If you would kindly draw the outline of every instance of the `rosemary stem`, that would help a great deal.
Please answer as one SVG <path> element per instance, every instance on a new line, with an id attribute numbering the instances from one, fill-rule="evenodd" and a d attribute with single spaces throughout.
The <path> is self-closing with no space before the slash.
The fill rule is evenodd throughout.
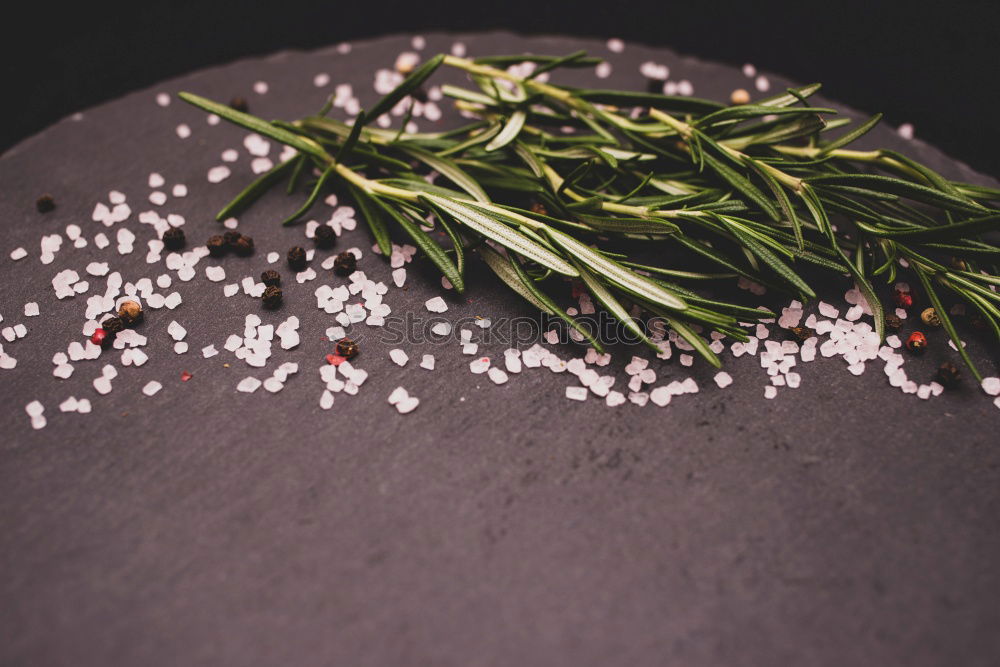
<path id="1" fill-rule="evenodd" d="M 925 176 L 907 165 L 891 157 L 884 155 L 881 150 L 864 151 L 848 149 L 835 149 L 824 153 L 823 147 L 774 145 L 772 149 L 782 154 L 808 158 L 827 157 L 840 158 L 852 161 L 879 164 L 910 176 L 925 182 Z"/>
<path id="2" fill-rule="evenodd" d="M 673 117 L 667 113 L 651 107 L 649 111 L 651 116 L 670 126 L 686 141 L 690 141 L 695 130 L 690 125 Z M 770 174 L 775 180 L 796 192 L 801 192 L 803 184 L 802 180 L 794 177 L 766 163 L 758 162 L 759 166 Z M 747 155 L 723 143 L 717 144 L 730 156 L 741 162 L 751 159 Z"/>

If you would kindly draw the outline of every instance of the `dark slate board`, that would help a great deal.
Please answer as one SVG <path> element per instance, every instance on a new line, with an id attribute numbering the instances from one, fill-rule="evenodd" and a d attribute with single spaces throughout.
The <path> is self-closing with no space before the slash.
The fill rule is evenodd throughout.
<path id="1" fill-rule="evenodd" d="M 168 207 L 188 218 L 188 237 L 198 241 L 218 230 L 210 215 L 247 181 L 246 157 L 225 184 L 209 187 L 204 178 L 224 147 L 239 147 L 243 132 L 227 126 L 208 127 L 202 114 L 176 100 L 164 111 L 152 102 L 155 92 L 187 89 L 223 100 L 243 93 L 263 116 L 296 117 L 319 107 L 325 93 L 311 84 L 318 71 L 368 92 L 375 67 L 390 66 L 409 38 L 397 37 L 356 44 L 351 52 L 284 53 L 192 74 L 69 118 L 0 157 L 0 302 L 6 325 L 25 320 L 30 337 L 6 346 L 19 365 L 0 374 L 0 663 L 7 665 L 302 665 L 995 664 L 999 653 L 1000 463 L 996 433 L 1000 414 L 972 383 L 929 404 L 888 387 L 879 365 L 856 379 L 835 359 L 802 366 L 803 388 L 765 402 L 755 358 L 729 364 L 736 384 L 719 392 L 706 366 L 657 365 L 662 379 L 697 377 L 702 393 L 675 399 L 668 408 L 576 404 L 561 398 L 567 377 L 534 370 L 499 388 L 470 373 L 454 346 L 408 345 L 412 361 L 400 371 L 386 358 L 389 345 L 369 340 L 360 363 L 372 376 L 356 398 L 340 396 L 330 413 L 319 410 L 317 368 L 329 319 L 314 307 L 315 282 L 288 287 L 286 309 L 264 321 L 299 315 L 303 342 L 294 352 L 277 352 L 269 365 L 298 360 L 301 370 L 280 394 L 235 394 L 234 385 L 249 369 L 226 353 L 204 361 L 197 350 L 210 343 L 220 346 L 256 306 L 244 296 L 225 299 L 201 277 L 180 286 L 185 304 L 150 316 L 151 359 L 142 369 L 122 369 L 113 393 L 100 399 L 89 385 L 100 365 L 80 363 L 70 381 L 52 379 L 50 359 L 79 331 L 85 298 L 55 302 L 48 282 L 58 270 L 110 256 L 114 268 L 131 267 L 127 280 L 162 273 L 162 265 L 146 267 L 141 249 L 130 256 L 65 246 L 51 266 L 38 264 L 38 237 L 76 221 L 93 237 L 92 208 L 113 187 L 126 192 L 135 213 L 143 209 L 150 170 L 189 185 L 192 194 Z M 736 69 L 631 45 L 619 56 L 597 42 L 489 34 L 464 37 L 472 55 L 523 49 L 561 54 L 582 47 L 611 59 L 616 86 L 642 88 L 636 65 L 649 57 L 669 64 L 675 78 L 690 78 L 700 96 L 720 98 L 748 82 Z M 265 251 L 287 249 L 303 232 L 273 224 L 293 204 L 271 195 L 240 219 L 260 248 L 254 260 L 225 259 L 229 280 L 263 269 Z M 469 300 L 448 293 L 449 318 L 526 316 L 532 311 L 481 273 L 472 274 Z M 871 141 L 902 149 L 951 175 L 982 183 L 993 182 L 923 144 L 881 129 Z M 415 261 L 405 291 L 392 290 L 386 299 L 399 315 L 441 292 L 433 272 Z M 399 383 L 423 399 L 418 411 L 402 418 L 384 400 Z M 172 318 L 189 328 L 190 354 L 173 355 L 164 330 Z M 936 353 L 907 369 L 922 382 L 949 352 L 936 332 Z M 62 415 L 56 405 L 69 394 L 94 400 L 93 415 Z M 45 401 L 49 427 L 32 432 L 23 408 L 34 397 Z M 32 207 L 43 190 L 56 195 L 58 211 L 42 218 Z M 361 268 L 388 282 L 389 267 L 367 252 Z M 455 36 L 433 35 L 424 53 L 447 50 Z M 151 378 L 166 385 L 152 400 L 137 392 Z M 20 318 L 23 302 L 38 300 L 43 317 Z M 428 350 L 439 359 L 433 374 L 415 367 Z M 969 345 L 984 368 L 995 371 L 983 344 Z M 831 281 L 824 292 L 838 303 L 847 285 Z M 32 257 L 14 264 L 6 254 L 23 244 Z M 361 228 L 340 245 L 371 245 Z M 180 121 L 195 129 L 185 143 L 173 134 Z M 249 90 L 259 78 L 271 83 L 265 97 Z M 615 351 L 620 383 L 629 351 Z M 592 81 L 591 74 L 573 73 L 565 82 Z M 136 247 L 142 249 L 152 229 L 142 227 Z"/>

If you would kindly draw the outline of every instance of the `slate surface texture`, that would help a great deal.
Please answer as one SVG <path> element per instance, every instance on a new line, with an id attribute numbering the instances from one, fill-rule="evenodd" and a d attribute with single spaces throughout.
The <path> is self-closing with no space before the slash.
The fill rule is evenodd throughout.
<path id="1" fill-rule="evenodd" d="M 5 326 L 25 321 L 29 337 L 4 346 L 19 362 L 0 379 L 0 665 L 782 665 L 992 665 L 1000 659 L 1000 412 L 971 383 L 928 403 L 889 387 L 879 365 L 854 378 L 837 358 L 803 364 L 803 388 L 763 400 L 766 378 L 754 359 L 728 360 L 735 384 L 718 391 L 707 365 L 653 364 L 663 380 L 695 376 L 703 390 L 663 408 L 569 402 L 563 396 L 567 375 L 528 371 L 500 388 L 471 373 L 455 342 L 406 344 L 412 361 L 402 370 L 388 360 L 388 342 L 363 337 L 359 365 L 372 374 L 357 397 L 338 395 L 332 411 L 320 411 L 318 367 L 330 345 L 321 339 L 332 318 L 314 307 L 317 282 L 287 285 L 285 307 L 264 322 L 299 315 L 303 343 L 293 351 L 277 350 L 268 367 L 297 360 L 301 370 L 280 394 L 237 394 L 235 384 L 253 371 L 227 353 L 202 360 L 201 346 L 221 346 L 258 304 L 242 295 L 228 299 L 203 276 L 175 286 L 185 297 L 180 308 L 149 313 L 149 363 L 120 371 L 113 393 L 99 398 L 90 385 L 103 362 L 81 362 L 70 380 L 53 379 L 51 357 L 80 335 L 86 296 L 56 302 L 49 282 L 57 271 L 107 259 L 128 281 L 165 272 L 143 260 L 151 228 L 135 224 L 152 170 L 192 191 L 164 208 L 185 216 L 188 238 L 198 243 L 219 230 L 211 215 L 252 177 L 245 156 L 225 183 L 209 186 L 204 176 L 224 148 L 241 148 L 242 130 L 206 124 L 204 114 L 174 99 L 165 110 L 154 103 L 155 93 L 188 90 L 221 100 L 240 94 L 264 117 L 298 117 L 318 109 L 329 90 L 313 86 L 315 73 L 352 83 L 370 105 L 373 73 L 410 47 L 406 36 L 354 44 L 351 52 L 284 53 L 190 74 L 63 121 L 0 157 L 0 304 Z M 737 69 L 631 45 L 620 55 L 593 41 L 482 35 L 429 35 L 425 55 L 447 49 L 460 38 L 474 55 L 523 50 L 562 54 L 581 47 L 611 60 L 615 86 L 643 88 L 637 65 L 648 58 L 666 63 L 702 97 L 719 98 L 751 83 Z M 419 259 L 409 266 L 408 287 L 385 296 L 396 314 L 421 313 L 425 299 L 443 293 L 451 318 L 531 316 L 530 307 L 476 270 L 465 298 L 443 291 L 433 270 Z M 51 266 L 38 263 L 38 237 L 77 222 L 89 239 L 102 228 L 89 214 L 112 188 L 127 193 L 138 238 L 133 255 L 64 246 Z M 264 254 L 303 241 L 301 229 L 276 225 L 298 202 L 276 192 L 241 217 L 240 228 L 257 239 L 254 259 L 225 258 L 228 283 L 266 268 Z M 995 184 L 918 141 L 905 142 L 883 127 L 869 141 L 901 149 L 954 177 Z M 338 246 L 363 248 L 362 270 L 389 283 L 389 265 L 369 251 L 371 242 L 361 222 Z M 907 368 L 923 382 L 950 352 L 937 331 L 935 351 Z M 423 400 L 416 412 L 401 417 L 385 400 L 398 384 Z M 175 356 L 165 330 L 172 318 L 187 326 L 191 353 Z M 94 401 L 91 415 L 61 415 L 56 405 L 70 394 Z M 47 428 L 33 432 L 23 406 L 35 397 L 46 404 Z M 34 212 L 35 197 L 52 191 L 60 206 L 46 217 Z M 974 339 L 969 345 L 983 369 L 996 374 L 986 346 Z M 848 283 L 832 280 L 819 291 L 840 305 Z M 620 378 L 632 351 L 616 348 L 613 365 Z M 438 357 L 433 373 L 417 368 L 422 352 Z M 165 385 L 153 399 L 139 393 L 151 378 Z M 20 317 L 26 301 L 39 301 L 41 317 Z M 574 72 L 558 80 L 597 82 L 592 73 Z M 506 345 L 496 340 L 482 349 L 496 360 Z M 30 257 L 14 263 L 6 255 L 20 245 Z M 173 131 L 182 121 L 194 130 L 184 142 Z M 271 85 L 265 96 L 250 90 L 258 79 Z M 773 90 L 790 83 L 771 74 Z"/>

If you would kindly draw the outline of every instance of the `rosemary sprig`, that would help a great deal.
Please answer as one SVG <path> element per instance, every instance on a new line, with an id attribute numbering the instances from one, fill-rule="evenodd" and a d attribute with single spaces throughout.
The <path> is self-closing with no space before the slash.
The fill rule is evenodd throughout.
<path id="1" fill-rule="evenodd" d="M 299 155 L 256 180 L 219 213 L 220 219 L 239 212 L 291 171 L 293 190 L 303 170 L 313 166 L 321 174 L 304 203 L 285 221 L 290 224 L 306 215 L 323 190 L 339 181 L 349 189 L 383 253 L 388 254 L 390 223 L 402 228 L 461 293 L 464 289 L 465 253 L 472 248 L 506 285 L 541 310 L 564 320 L 598 349 L 600 344 L 541 289 L 557 277 L 579 280 L 598 302 L 644 342 L 656 346 L 629 313 L 629 303 L 663 319 L 714 366 L 720 362 L 690 324 L 742 337 L 740 326 L 774 314 L 707 298 L 698 289 L 708 281 L 743 276 L 809 300 L 816 295 L 799 270 L 805 265 L 852 277 L 872 308 L 880 338 L 884 331 L 884 310 L 872 282 L 878 277 L 895 282 L 902 259 L 914 270 L 966 363 L 978 377 L 934 285 L 976 309 L 1000 340 L 1000 299 L 996 264 L 1000 249 L 986 237 L 1000 228 L 999 191 L 947 179 L 910 158 L 889 150 L 856 150 L 848 147 L 879 123 L 878 115 L 832 139 L 828 134 L 850 123 L 830 109 L 808 105 L 819 84 L 793 89 L 753 104 L 730 106 L 707 100 L 625 91 L 570 88 L 538 80 L 541 71 L 594 65 L 596 60 L 577 52 L 566 56 L 499 56 L 470 60 L 445 54 L 431 58 L 351 125 L 318 114 L 292 122 L 268 122 L 190 93 L 180 93 L 185 101 L 296 149 Z M 375 128 L 370 124 L 417 90 L 443 65 L 466 72 L 473 87 L 442 86 L 458 108 L 476 115 L 478 122 L 446 132 L 420 133 Z M 610 238 L 637 241 L 643 258 L 618 255 L 599 244 Z M 445 247 L 422 229 L 428 218 L 439 224 L 452 243 Z M 528 61 L 538 64 L 534 74 L 523 78 L 501 68 Z M 679 262 L 645 260 L 669 245 Z M 684 259 L 715 265 L 715 272 L 688 269 Z M 432 184 L 424 177 L 433 170 L 440 177 Z"/>

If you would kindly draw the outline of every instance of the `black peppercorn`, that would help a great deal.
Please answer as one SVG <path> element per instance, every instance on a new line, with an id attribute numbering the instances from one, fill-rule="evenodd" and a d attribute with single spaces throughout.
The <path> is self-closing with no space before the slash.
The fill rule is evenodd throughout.
<path id="1" fill-rule="evenodd" d="M 254 251 L 254 242 L 252 238 L 244 235 L 239 238 L 233 245 L 236 254 L 240 256 L 250 256 Z"/>
<path id="2" fill-rule="evenodd" d="M 322 225 L 317 227 L 314 233 L 314 240 L 317 246 L 321 248 L 330 248 L 336 243 L 336 234 L 334 229 L 328 225 Z"/>
<path id="3" fill-rule="evenodd" d="M 241 237 L 241 235 L 238 231 L 232 230 L 228 230 L 223 235 L 223 239 L 227 246 L 231 248 L 235 248 L 235 245 Z"/>
<path id="4" fill-rule="evenodd" d="M 942 385 L 946 387 L 952 387 L 956 385 L 961 377 L 958 368 L 952 362 L 944 362 L 939 367 L 936 374 L 936 380 Z"/>
<path id="5" fill-rule="evenodd" d="M 411 97 L 422 104 L 425 104 L 428 100 L 428 93 L 426 89 L 422 86 L 418 87 L 418 88 L 411 92 Z"/>
<path id="6" fill-rule="evenodd" d="M 56 207 L 54 198 L 49 194 L 44 194 L 36 200 L 36 209 L 41 213 L 47 213 L 52 211 Z"/>
<path id="7" fill-rule="evenodd" d="M 277 271 L 273 270 L 265 270 L 261 275 L 261 280 L 267 287 L 273 286 L 277 286 L 280 282 L 280 275 Z"/>
<path id="8" fill-rule="evenodd" d="M 887 314 L 885 317 L 885 321 L 887 325 L 891 328 L 895 330 L 899 330 L 903 324 L 903 320 L 898 316 L 894 314 Z"/>
<path id="9" fill-rule="evenodd" d="M 125 326 L 121 318 L 116 316 L 112 316 L 103 321 L 100 326 L 105 330 L 108 335 L 113 336 L 123 330 Z"/>
<path id="10" fill-rule="evenodd" d="M 646 88 L 647 92 L 654 94 L 663 94 L 663 81 L 656 79 L 651 78 L 646 80 Z"/>
<path id="11" fill-rule="evenodd" d="M 344 338 L 337 342 L 336 350 L 338 355 L 347 359 L 350 359 L 356 356 L 359 352 L 359 348 L 356 342 L 348 338 Z"/>
<path id="12" fill-rule="evenodd" d="M 799 326 L 795 327 L 790 327 L 788 330 L 794 337 L 800 341 L 804 341 L 814 336 L 815 334 L 814 330 L 803 326 Z"/>
<path id="13" fill-rule="evenodd" d="M 125 327 L 132 327 L 141 322 L 143 315 L 141 306 L 135 301 L 128 300 L 121 303 L 118 312 L 118 316 Z"/>
<path id="14" fill-rule="evenodd" d="M 235 96 L 230 100 L 229 105 L 232 109 L 243 112 L 247 112 L 249 108 L 247 102 L 245 98 L 239 96 Z"/>
<path id="15" fill-rule="evenodd" d="M 307 261 L 305 250 L 301 247 L 295 246 L 290 248 L 287 254 L 287 260 L 290 267 L 291 268 L 296 271 L 301 271 L 305 269 Z"/>
<path id="16" fill-rule="evenodd" d="M 185 235 L 182 229 L 177 227 L 171 227 L 163 233 L 162 240 L 165 247 L 170 250 L 177 250 L 181 248 L 185 245 Z"/>
<path id="17" fill-rule="evenodd" d="M 355 272 L 357 268 L 357 260 L 354 254 L 349 251 L 345 251 L 338 254 L 334 260 L 333 269 L 336 274 L 342 276 L 347 276 Z"/>
<path id="18" fill-rule="evenodd" d="M 265 289 L 262 295 L 262 302 L 264 307 L 268 309 L 276 309 L 282 304 L 282 291 L 279 287 L 271 285 Z"/>
<path id="19" fill-rule="evenodd" d="M 223 237 L 217 235 L 209 238 L 206 244 L 209 251 L 210 256 L 215 257 L 220 257 L 224 255 L 227 249 L 227 247 Z"/>

